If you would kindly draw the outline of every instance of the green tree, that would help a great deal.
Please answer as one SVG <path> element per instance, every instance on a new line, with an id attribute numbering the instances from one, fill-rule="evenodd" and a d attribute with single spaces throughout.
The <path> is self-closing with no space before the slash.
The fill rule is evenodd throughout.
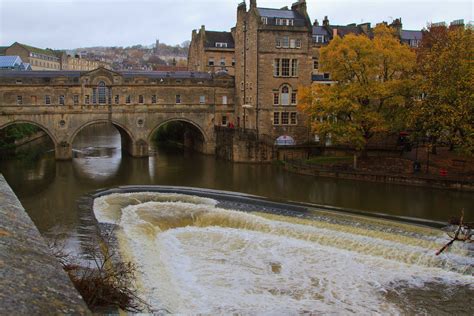
<path id="1" fill-rule="evenodd" d="M 373 40 L 365 36 L 348 35 L 341 39 L 337 37 L 332 40 L 329 45 L 321 49 L 319 62 L 321 70 L 331 74 L 331 78 L 335 83 L 329 86 L 316 84 L 299 90 L 300 107 L 312 120 L 312 128 L 314 132 L 323 137 L 330 135 L 333 142 L 352 145 L 364 155 L 369 140 L 377 133 L 388 131 L 397 128 L 404 128 L 406 120 L 406 109 L 412 107 L 416 85 L 413 79 L 416 61 L 416 55 L 408 46 L 401 44 L 391 29 L 383 25 L 375 27 Z"/>

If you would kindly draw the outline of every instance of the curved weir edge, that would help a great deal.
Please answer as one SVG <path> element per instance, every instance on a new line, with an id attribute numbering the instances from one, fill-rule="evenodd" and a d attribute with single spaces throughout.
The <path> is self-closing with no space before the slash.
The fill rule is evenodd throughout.
<path id="1" fill-rule="evenodd" d="M 143 192 L 174 193 L 192 195 L 208 198 L 212 198 L 221 201 L 241 203 L 258 207 L 266 207 L 279 210 L 283 210 L 287 212 L 289 216 L 294 216 L 307 213 L 312 209 L 323 211 L 374 218 L 434 228 L 441 228 L 447 226 L 447 223 L 425 219 L 402 216 L 392 215 L 379 212 L 371 212 L 353 209 L 324 205 L 309 203 L 290 201 L 280 201 L 245 193 L 211 189 L 177 186 L 147 185 L 131 185 L 129 186 L 119 186 L 114 188 L 97 190 L 81 198 L 80 204 L 88 207 L 92 212 L 94 199 L 114 193 L 132 193 Z"/>

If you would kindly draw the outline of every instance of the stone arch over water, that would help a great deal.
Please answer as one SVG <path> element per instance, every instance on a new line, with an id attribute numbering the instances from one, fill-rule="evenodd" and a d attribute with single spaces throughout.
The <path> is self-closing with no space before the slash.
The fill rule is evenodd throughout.
<path id="1" fill-rule="evenodd" d="M 13 121 L 0 125 L 0 130 L 2 130 L 10 126 L 21 124 L 29 124 L 39 128 L 40 129 L 47 134 L 49 138 L 56 148 L 58 142 L 55 136 L 50 130 L 48 127 L 40 123 L 30 120 L 13 120 Z"/>
<path id="2" fill-rule="evenodd" d="M 81 131 L 90 126 L 100 124 L 105 124 L 109 123 L 119 132 L 121 139 L 121 145 L 122 149 L 131 155 L 135 154 L 134 153 L 134 147 L 137 143 L 133 134 L 127 127 L 118 122 L 104 119 L 99 119 L 97 120 L 93 120 L 85 123 L 76 128 L 71 135 L 68 142 L 72 146 L 76 137 Z"/>
<path id="3" fill-rule="evenodd" d="M 179 117 L 174 118 L 170 118 L 156 124 L 150 131 L 147 138 L 149 144 L 152 144 L 154 140 L 153 138 L 160 129 L 166 125 L 172 123 L 184 123 L 185 127 L 184 136 L 183 134 L 185 147 L 193 148 L 195 150 L 204 153 L 212 153 L 209 150 L 210 138 L 208 134 L 202 126 L 192 120 L 185 118 Z"/>

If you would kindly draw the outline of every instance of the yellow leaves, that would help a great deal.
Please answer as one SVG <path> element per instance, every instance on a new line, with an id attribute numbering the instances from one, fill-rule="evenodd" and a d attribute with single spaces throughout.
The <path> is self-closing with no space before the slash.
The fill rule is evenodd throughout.
<path id="1" fill-rule="evenodd" d="M 385 27 L 380 27 L 375 30 L 375 38 L 372 40 L 365 36 L 348 35 L 343 38 L 336 38 L 320 51 L 320 69 L 325 72 L 329 72 L 337 83 L 331 86 L 321 85 L 316 84 L 309 88 L 303 89 L 300 93 L 299 108 L 313 119 L 312 127 L 315 132 L 321 135 L 331 134 L 333 141 L 353 144 L 359 149 L 363 148 L 374 133 L 386 131 L 396 125 L 402 125 L 397 119 L 400 110 L 406 107 L 406 102 L 413 90 L 413 74 L 416 60 L 415 55 L 409 48 L 401 44 L 392 31 Z"/>

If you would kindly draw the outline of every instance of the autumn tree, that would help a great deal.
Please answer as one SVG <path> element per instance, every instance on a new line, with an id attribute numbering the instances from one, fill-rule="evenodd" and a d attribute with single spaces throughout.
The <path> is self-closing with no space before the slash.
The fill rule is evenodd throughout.
<path id="1" fill-rule="evenodd" d="M 439 143 L 448 143 L 452 149 L 456 148 L 465 154 L 474 155 L 474 39 L 472 27 L 456 26 L 448 28 L 444 26 L 430 26 L 423 36 L 422 44 L 417 53 L 418 66 L 421 88 L 424 98 L 412 109 L 411 122 L 418 134 L 428 138 L 433 148 Z"/>
<path id="2" fill-rule="evenodd" d="M 300 89 L 300 107 L 312 120 L 312 128 L 314 132 L 323 137 L 330 135 L 333 142 L 352 145 L 364 155 L 368 141 L 377 133 L 403 127 L 406 121 L 404 109 L 412 106 L 415 87 L 413 77 L 416 61 L 415 53 L 407 46 L 400 43 L 399 39 L 391 29 L 384 25 L 380 25 L 375 28 L 373 40 L 364 35 L 348 35 L 343 38 L 335 37 L 328 46 L 321 48 L 319 62 L 321 71 L 331 74 L 331 78 L 335 83 L 330 86 L 326 85 L 314 84 L 310 87 Z"/>

